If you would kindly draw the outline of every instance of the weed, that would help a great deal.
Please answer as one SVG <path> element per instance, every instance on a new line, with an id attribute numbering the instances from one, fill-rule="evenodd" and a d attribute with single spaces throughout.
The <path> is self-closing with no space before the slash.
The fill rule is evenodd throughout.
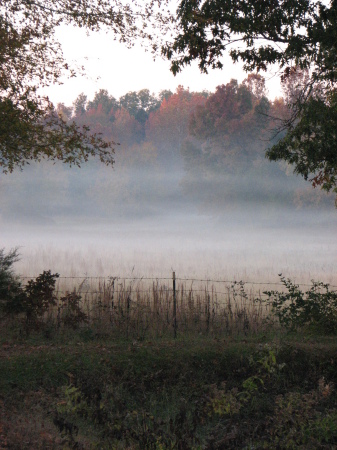
<path id="1" fill-rule="evenodd" d="M 60 298 L 60 305 L 58 308 L 57 323 L 59 328 L 62 322 L 66 327 L 69 327 L 74 330 L 80 327 L 80 325 L 84 323 L 88 323 L 88 317 L 82 310 L 80 306 L 81 296 L 74 292 L 72 293 L 68 293 L 64 296 Z"/>
<path id="2" fill-rule="evenodd" d="M 321 387 L 312 391 L 307 394 L 302 394 L 298 392 L 291 392 L 278 396 L 275 401 L 275 407 L 274 416 L 269 418 L 268 423 L 268 432 L 273 442 L 264 442 L 264 448 L 283 448 L 287 449 L 328 448 L 337 444 L 337 411 L 335 408 L 326 410 L 322 414 L 322 408 L 325 398 L 322 394 Z"/>

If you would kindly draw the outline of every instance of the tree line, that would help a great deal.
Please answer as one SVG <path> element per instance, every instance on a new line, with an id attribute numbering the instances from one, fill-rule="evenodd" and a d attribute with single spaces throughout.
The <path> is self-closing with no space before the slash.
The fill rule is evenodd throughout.
<path id="1" fill-rule="evenodd" d="M 315 191 L 292 173 L 292 167 L 285 163 L 270 162 L 265 157 L 265 151 L 282 139 L 286 132 L 279 129 L 279 122 L 287 119 L 292 113 L 289 104 L 299 95 L 301 83 L 308 74 L 304 71 L 293 74 L 283 85 L 284 96 L 273 100 L 268 99 L 265 86 L 265 80 L 261 75 L 251 74 L 241 83 L 234 79 L 216 88 L 215 92 L 192 92 L 180 86 L 173 92 L 166 90 L 156 95 L 145 89 L 135 92 L 129 92 L 117 100 L 105 90 L 99 90 L 91 100 L 81 93 L 71 105 L 58 104 L 54 112 L 68 125 L 86 127 L 103 141 L 115 142 L 114 164 L 115 170 L 100 164 L 93 159 L 79 169 L 43 163 L 7 177 L 1 182 L 0 201 L 2 207 L 20 215 L 24 210 L 27 217 L 88 214 L 113 216 L 117 215 L 157 213 L 161 207 L 183 208 L 187 204 L 196 205 L 199 209 L 220 213 L 239 204 L 309 207 L 331 205 L 331 198 L 320 191 Z M 36 203 L 43 209 L 38 212 L 31 199 L 36 197 L 41 199 Z"/>
<path id="2" fill-rule="evenodd" d="M 197 61 L 202 72 L 222 67 L 222 56 L 227 52 L 235 63 L 241 59 L 247 72 L 261 74 L 272 65 L 277 65 L 283 83 L 290 85 L 299 78 L 298 95 L 294 96 L 284 117 L 278 118 L 278 137 L 266 153 L 268 159 L 287 163 L 306 180 L 328 192 L 337 192 L 336 109 L 337 102 L 336 85 L 337 62 L 336 57 L 337 1 L 324 2 L 317 0 L 256 0 L 252 1 L 214 0 L 180 0 L 173 11 L 170 0 L 146 0 L 140 3 L 102 0 L 98 2 L 91 0 L 75 2 L 68 0 L 37 0 L 33 2 L 6 0 L 0 4 L 0 165 L 3 172 L 11 172 L 17 167 L 21 168 L 31 161 L 51 160 L 79 166 L 95 157 L 107 166 L 113 166 L 115 141 L 102 138 L 99 123 L 92 117 L 97 134 L 81 123 L 82 119 L 68 121 L 66 107 L 63 115 L 58 113 L 48 99 L 37 94 L 40 87 L 62 82 L 64 76 L 72 77 L 80 74 L 82 69 L 71 67 L 65 59 L 54 32 L 58 26 L 64 24 L 85 28 L 89 31 L 110 30 L 118 40 L 130 46 L 136 41 L 141 41 L 156 54 L 171 61 L 171 72 L 177 73 L 193 61 Z M 230 121 L 233 133 L 229 134 L 216 112 L 216 102 L 201 94 L 205 99 L 204 112 L 219 122 L 215 135 L 204 137 L 204 143 L 195 147 L 195 138 L 200 142 L 204 124 L 196 111 L 194 119 L 195 127 L 189 128 L 190 138 L 183 153 L 191 156 L 192 147 L 202 154 L 203 164 L 209 164 L 217 153 L 217 143 L 222 137 L 226 146 L 235 134 L 235 126 L 244 119 L 242 115 Z M 152 105 L 146 93 L 144 98 L 130 96 L 123 100 L 124 106 L 116 108 L 115 121 L 122 123 L 133 120 L 142 142 L 148 142 L 147 127 L 163 108 L 158 97 Z M 104 103 L 98 103 L 88 110 L 86 104 L 82 116 L 99 114 L 97 108 Z M 237 149 L 244 145 L 244 135 L 237 132 L 235 142 Z M 75 115 L 80 114 L 84 99 L 80 98 L 75 106 Z M 246 109 L 242 106 L 245 111 L 248 129 L 254 122 Z M 272 106 L 265 104 L 264 116 L 272 116 Z M 113 134 L 119 139 L 117 123 Z M 212 140 L 211 151 L 204 144 Z M 251 116 L 257 107 L 253 106 L 249 111 Z M 255 120 L 255 129 L 262 131 Z M 238 90 L 243 96 L 244 90 L 241 86 Z M 133 128 L 129 138 L 137 133 Z M 182 136 L 182 127 L 177 135 Z"/>

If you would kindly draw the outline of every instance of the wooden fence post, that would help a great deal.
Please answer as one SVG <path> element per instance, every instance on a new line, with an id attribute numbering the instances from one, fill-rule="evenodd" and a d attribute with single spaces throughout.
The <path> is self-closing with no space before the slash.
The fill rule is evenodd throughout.
<path id="1" fill-rule="evenodd" d="M 174 271 L 172 275 L 173 281 L 173 319 L 174 335 L 174 339 L 178 338 L 177 337 L 177 329 L 176 306 L 176 284 L 175 273 Z"/>

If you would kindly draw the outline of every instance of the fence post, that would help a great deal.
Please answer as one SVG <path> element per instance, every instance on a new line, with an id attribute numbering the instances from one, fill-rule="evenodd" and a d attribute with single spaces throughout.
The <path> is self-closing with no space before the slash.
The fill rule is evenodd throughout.
<path id="1" fill-rule="evenodd" d="M 175 273 L 174 271 L 172 275 L 173 281 L 173 319 L 174 335 L 174 339 L 178 338 L 177 337 L 177 329 L 176 310 L 176 284 Z"/>

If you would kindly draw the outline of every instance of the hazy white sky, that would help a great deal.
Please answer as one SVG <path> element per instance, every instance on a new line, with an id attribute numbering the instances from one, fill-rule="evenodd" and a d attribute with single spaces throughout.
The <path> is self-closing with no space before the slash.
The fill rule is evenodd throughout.
<path id="1" fill-rule="evenodd" d="M 113 35 L 104 33 L 92 33 L 87 37 L 85 30 L 76 28 L 63 26 L 57 32 L 57 37 L 61 43 L 66 60 L 74 65 L 85 66 L 85 77 L 81 76 L 68 80 L 64 80 L 64 84 L 60 86 L 56 85 L 43 90 L 55 104 L 61 101 L 69 106 L 82 91 L 91 99 L 99 89 L 107 89 L 109 93 L 117 98 L 130 91 L 136 91 L 146 88 L 155 94 L 164 89 L 170 89 L 174 91 L 179 84 L 193 91 L 205 90 L 214 91 L 217 86 L 229 82 L 232 77 L 241 82 L 247 75 L 240 64 L 233 64 L 229 56 L 224 59 L 224 68 L 220 70 L 210 70 L 208 74 L 201 74 L 196 63 L 184 69 L 183 72 L 174 77 L 169 70 L 170 63 L 158 57 L 154 62 L 151 53 L 146 52 L 140 45 L 128 50 L 124 45 L 113 40 Z M 270 99 L 280 95 L 279 78 L 272 73 L 265 74 Z"/>

